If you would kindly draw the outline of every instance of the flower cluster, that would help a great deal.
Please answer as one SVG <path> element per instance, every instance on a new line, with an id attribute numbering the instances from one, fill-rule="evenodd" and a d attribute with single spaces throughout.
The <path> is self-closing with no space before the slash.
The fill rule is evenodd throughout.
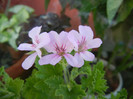
<path id="1" fill-rule="evenodd" d="M 89 61 L 93 61 L 95 57 L 93 53 L 89 52 L 88 49 L 96 48 L 100 47 L 100 46 L 102 43 L 101 39 L 97 38 L 92 38 L 94 37 L 93 32 L 89 26 L 84 26 L 80 25 L 79 28 L 79 32 L 75 30 L 72 30 L 69 32 L 62 31 L 59 35 L 57 32 L 53 31 L 51 31 L 48 33 L 45 32 L 40 34 L 41 29 L 41 25 L 40 27 L 35 27 L 30 31 L 29 32 L 28 36 L 32 39 L 32 43 L 34 44 L 23 43 L 19 45 L 18 49 L 21 50 L 30 51 L 34 51 L 34 53 L 27 57 L 22 64 L 22 66 L 24 69 L 28 69 L 33 65 L 37 55 L 38 55 L 40 59 L 39 62 L 40 65 L 50 64 L 55 65 L 63 58 L 65 58 L 68 64 L 74 67 L 80 67 L 84 65 L 84 60 Z M 41 48 L 44 48 L 49 54 L 42 56 Z M 75 53 L 75 56 L 71 55 L 71 53 L 74 49 Z"/>

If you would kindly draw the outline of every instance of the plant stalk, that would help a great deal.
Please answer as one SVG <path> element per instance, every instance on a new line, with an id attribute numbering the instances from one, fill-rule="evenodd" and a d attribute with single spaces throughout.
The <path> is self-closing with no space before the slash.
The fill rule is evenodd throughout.
<path id="1" fill-rule="evenodd" d="M 8 11 L 10 6 L 11 0 L 8 0 L 5 11 L 5 15 L 8 16 Z"/>
<path id="2" fill-rule="evenodd" d="M 65 60 L 64 58 L 62 61 L 62 63 L 64 74 L 64 81 L 67 86 L 68 90 L 71 91 L 71 87 L 69 78 L 70 76 L 69 71 L 67 67 L 68 65 L 66 61 Z"/>

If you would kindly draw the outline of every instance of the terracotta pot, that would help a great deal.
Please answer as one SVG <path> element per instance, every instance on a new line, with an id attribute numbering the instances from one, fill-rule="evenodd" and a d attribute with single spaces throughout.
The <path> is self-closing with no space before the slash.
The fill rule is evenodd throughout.
<path id="1" fill-rule="evenodd" d="M 27 55 L 20 51 L 16 51 L 12 48 L 9 46 L 5 44 L 1 44 L 0 42 L 0 46 L 1 50 L 7 52 L 7 50 L 10 54 L 13 60 L 12 64 L 13 62 L 13 65 L 12 65 L 5 70 L 9 75 L 9 76 L 13 78 L 20 77 L 21 75 L 22 78 L 26 77 L 26 75 L 30 70 L 27 71 L 23 69 L 21 65 L 24 60 L 27 56 Z"/>
<path id="2" fill-rule="evenodd" d="M 27 71 L 23 69 L 21 65 L 24 60 L 27 56 L 26 54 L 23 56 L 21 56 L 23 57 L 14 64 L 5 70 L 8 74 L 8 75 L 14 79 L 15 78 L 22 76 L 25 76 L 23 74 L 27 72 Z"/>
<path id="3" fill-rule="evenodd" d="M 70 20 L 71 27 L 66 29 L 66 31 L 70 31 L 72 29 L 78 30 L 78 26 L 81 24 L 81 20 L 79 15 L 79 11 L 76 9 L 72 9 L 68 6 L 67 6 L 64 12 L 66 16 L 67 16 L 71 19 Z M 61 15 L 61 11 L 63 10 L 61 5 L 59 1 L 60 0 L 50 0 L 50 3 L 49 3 L 47 12 L 51 12 L 55 13 L 60 16 Z"/>
<path id="4" fill-rule="evenodd" d="M 0 42 L 0 47 L 3 52 L 9 52 L 11 56 L 14 60 L 17 60 L 21 58 L 24 53 L 21 51 L 17 51 L 8 45 L 1 43 Z"/>

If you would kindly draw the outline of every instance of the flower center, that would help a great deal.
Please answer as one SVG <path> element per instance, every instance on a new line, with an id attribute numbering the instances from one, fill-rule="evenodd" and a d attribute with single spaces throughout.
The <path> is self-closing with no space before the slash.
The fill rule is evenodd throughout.
<path id="1" fill-rule="evenodd" d="M 66 46 L 64 45 L 63 44 L 60 48 L 56 43 L 55 49 L 58 55 L 63 56 L 64 55 L 66 50 Z"/>
<path id="2" fill-rule="evenodd" d="M 33 46 L 31 47 L 36 48 L 36 45 L 34 44 L 31 45 Z"/>
<path id="3" fill-rule="evenodd" d="M 78 52 L 81 52 L 86 50 L 87 49 L 86 42 L 86 37 L 81 36 L 83 37 L 82 38 L 80 42 L 78 42 Z"/>

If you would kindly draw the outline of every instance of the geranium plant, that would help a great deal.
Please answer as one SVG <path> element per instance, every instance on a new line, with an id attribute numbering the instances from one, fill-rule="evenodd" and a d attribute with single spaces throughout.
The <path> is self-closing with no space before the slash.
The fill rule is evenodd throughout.
<path id="1" fill-rule="evenodd" d="M 79 32 L 75 30 L 68 32 L 62 31 L 59 35 L 58 33 L 54 31 L 50 31 L 49 33 L 43 32 L 45 33 L 40 33 L 41 29 L 41 26 L 35 27 L 30 31 L 29 32 L 29 36 L 32 40 L 33 44 L 23 43 L 19 45 L 18 49 L 20 50 L 31 51 L 32 54 L 28 56 L 22 64 L 22 67 L 27 70 L 28 69 L 35 63 L 35 68 L 33 71 L 31 76 L 24 81 L 17 78 L 17 79 L 13 80 L 6 74 L 2 68 L 0 70 L 0 76 L 3 75 L 3 79 L 2 79 L 5 84 L 1 83 L 0 82 L 0 87 L 4 89 L 0 89 L 0 97 L 8 97 L 8 99 L 17 99 L 22 97 L 24 99 L 95 99 L 96 96 L 99 99 L 105 99 L 104 95 L 107 88 L 106 84 L 106 80 L 104 78 L 104 73 L 103 66 L 102 62 L 97 62 L 97 64 L 93 64 L 92 66 L 92 62 L 95 58 L 95 55 L 90 52 L 92 48 L 99 48 L 102 43 L 101 39 L 99 38 L 93 38 L 93 32 L 89 26 L 84 26 L 80 25 L 79 28 Z M 126 90 L 123 89 L 122 91 L 115 96 L 112 93 L 112 99 L 120 99 L 120 98 L 124 99 L 128 98 L 125 96 L 127 95 Z"/>
<path id="2" fill-rule="evenodd" d="M 67 63 L 73 67 L 80 67 L 84 65 L 84 63 L 83 59 L 87 61 L 93 61 L 95 57 L 92 53 L 87 50 L 93 48 L 99 48 L 102 43 L 101 39 L 97 38 L 93 39 L 93 33 L 90 27 L 86 26 L 81 26 L 80 24 L 79 29 L 80 33 L 79 33 L 75 30 L 73 30 L 68 33 L 64 31 L 62 31 L 59 35 L 57 32 L 53 31 L 51 31 L 47 34 L 46 32 L 39 35 L 40 31 L 41 31 L 41 27 L 36 27 L 32 29 L 29 33 L 29 37 L 33 38 L 32 39 L 33 44 L 29 44 L 25 43 L 19 45 L 18 49 L 21 50 L 33 50 L 37 52 L 31 55 L 24 61 L 22 65 L 24 69 L 29 69 L 33 63 L 37 54 L 40 58 L 39 63 L 40 65 L 44 65 L 48 64 L 55 65 L 64 58 L 66 59 Z M 38 49 L 40 49 L 43 48 L 49 53 L 53 53 L 52 54 L 44 55 L 41 59 L 41 56 L 42 52 Z M 75 55 L 73 57 L 70 53 L 74 50 L 75 51 Z M 31 64 L 30 66 L 28 65 Z"/>

